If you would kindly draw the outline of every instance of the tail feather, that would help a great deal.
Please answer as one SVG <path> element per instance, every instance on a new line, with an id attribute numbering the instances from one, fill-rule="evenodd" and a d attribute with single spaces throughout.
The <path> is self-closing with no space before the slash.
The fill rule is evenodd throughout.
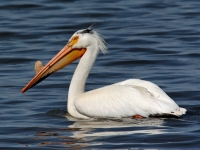
<path id="1" fill-rule="evenodd" d="M 170 113 L 166 113 L 158 114 L 150 115 L 150 117 L 179 117 L 187 113 L 185 112 L 188 111 L 184 108 L 178 108 L 180 109 Z"/>
<path id="2" fill-rule="evenodd" d="M 169 114 L 180 117 L 180 116 L 185 114 L 187 110 L 185 108 L 181 108 L 180 106 L 180 109 L 170 113 Z"/>

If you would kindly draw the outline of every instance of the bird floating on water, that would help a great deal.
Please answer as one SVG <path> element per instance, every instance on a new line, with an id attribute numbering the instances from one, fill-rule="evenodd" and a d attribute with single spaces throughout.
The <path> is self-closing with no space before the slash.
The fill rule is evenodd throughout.
<path id="1" fill-rule="evenodd" d="M 148 81 L 137 79 L 130 79 L 110 85 L 97 89 L 85 92 L 85 84 L 90 71 L 95 61 L 100 50 L 104 53 L 107 51 L 104 40 L 100 34 L 96 31 L 89 27 L 89 28 L 80 30 L 74 33 L 64 48 L 44 66 L 42 64 L 40 61 L 36 62 L 35 67 L 36 74 L 34 78 L 22 89 L 22 93 L 34 86 L 43 80 L 50 75 L 74 61 L 81 58 L 72 78 L 69 89 L 68 94 L 68 102 L 67 107 L 68 113 L 72 116 L 76 118 L 81 118 L 85 119 L 92 118 L 120 118 L 127 117 L 140 118 L 159 115 L 160 116 L 169 115 L 176 116 L 180 116 L 186 113 L 186 109 L 178 106 L 163 90 L 153 83 Z"/>

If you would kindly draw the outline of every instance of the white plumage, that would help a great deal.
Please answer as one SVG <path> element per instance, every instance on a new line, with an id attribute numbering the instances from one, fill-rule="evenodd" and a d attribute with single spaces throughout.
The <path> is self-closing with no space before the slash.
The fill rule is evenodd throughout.
<path id="1" fill-rule="evenodd" d="M 99 117 L 103 118 L 110 117 L 118 118 L 125 117 L 130 117 L 138 114 L 144 117 L 148 117 L 151 115 L 170 115 L 180 116 L 185 113 L 186 110 L 183 108 L 179 108 L 179 106 L 161 89 L 156 85 L 150 82 L 142 80 L 136 79 L 130 79 L 125 81 L 121 82 L 108 86 L 94 90 L 85 93 L 75 100 L 75 106 L 80 113 L 90 117 Z"/>
<path id="2" fill-rule="evenodd" d="M 136 115 L 146 117 L 158 115 L 160 116 L 165 115 L 169 115 L 180 116 L 186 113 L 186 109 L 180 107 L 161 89 L 156 85 L 148 81 L 137 79 L 131 79 L 127 80 L 94 90 L 85 92 L 85 84 L 89 73 L 100 50 L 104 53 L 106 52 L 105 42 L 101 36 L 95 31 L 89 28 L 89 29 L 80 30 L 74 33 L 65 47 L 45 66 L 38 73 L 29 83 L 22 91 L 23 92 L 30 88 L 42 80 L 47 76 L 51 74 L 65 66 L 80 57 L 81 57 L 80 61 L 74 73 L 72 80 L 70 84 L 68 95 L 68 110 L 69 114 L 76 118 L 89 118 L 93 117 L 98 118 L 113 118 L 132 117 Z M 37 70 L 37 64 L 36 67 Z"/>

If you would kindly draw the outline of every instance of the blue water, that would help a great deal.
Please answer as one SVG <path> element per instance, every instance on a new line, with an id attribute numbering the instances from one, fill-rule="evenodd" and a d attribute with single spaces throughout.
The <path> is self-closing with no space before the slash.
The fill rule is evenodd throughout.
<path id="1" fill-rule="evenodd" d="M 82 0 L 46 0 L 24 1 L 18 0 L 12 1 L 2 0 L 0 4 L 0 66 L 0 145 L 0 149 L 48 149 L 104 149 L 138 149 L 198 149 L 200 145 L 200 68 L 200 1 L 196 0 L 182 0 L 154 1 L 148 0 L 138 1 L 128 0 L 124 1 L 106 0 L 80 1 Z M 90 90 L 124 80 L 130 78 L 138 78 L 151 81 L 158 85 L 173 99 L 181 106 L 188 110 L 186 115 L 180 118 L 155 118 L 139 119 L 103 120 L 87 121 L 74 119 L 69 116 L 65 117 L 67 100 L 68 89 L 71 78 L 78 61 L 75 62 L 64 69 L 56 73 L 22 95 L 21 90 L 34 75 L 34 65 L 35 61 L 40 60 L 46 63 L 66 44 L 68 40 L 75 31 L 88 27 L 95 22 L 95 29 L 99 31 L 105 38 L 108 47 L 109 53 L 105 55 L 100 54 L 95 64 L 87 81 L 86 90 Z"/>

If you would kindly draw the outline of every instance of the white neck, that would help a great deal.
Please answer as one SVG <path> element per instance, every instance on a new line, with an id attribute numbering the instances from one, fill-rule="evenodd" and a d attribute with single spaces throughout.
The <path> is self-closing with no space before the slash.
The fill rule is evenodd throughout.
<path id="1" fill-rule="evenodd" d="M 85 53 L 80 60 L 78 65 L 75 71 L 71 81 L 68 93 L 68 111 L 70 114 L 71 115 L 77 118 L 87 118 L 85 117 L 79 113 L 77 111 L 74 105 L 74 100 L 80 96 L 80 94 L 84 93 L 85 91 L 85 84 L 90 71 L 94 63 L 99 52 L 99 47 L 96 45 L 98 44 L 94 44 L 88 47 Z"/>

